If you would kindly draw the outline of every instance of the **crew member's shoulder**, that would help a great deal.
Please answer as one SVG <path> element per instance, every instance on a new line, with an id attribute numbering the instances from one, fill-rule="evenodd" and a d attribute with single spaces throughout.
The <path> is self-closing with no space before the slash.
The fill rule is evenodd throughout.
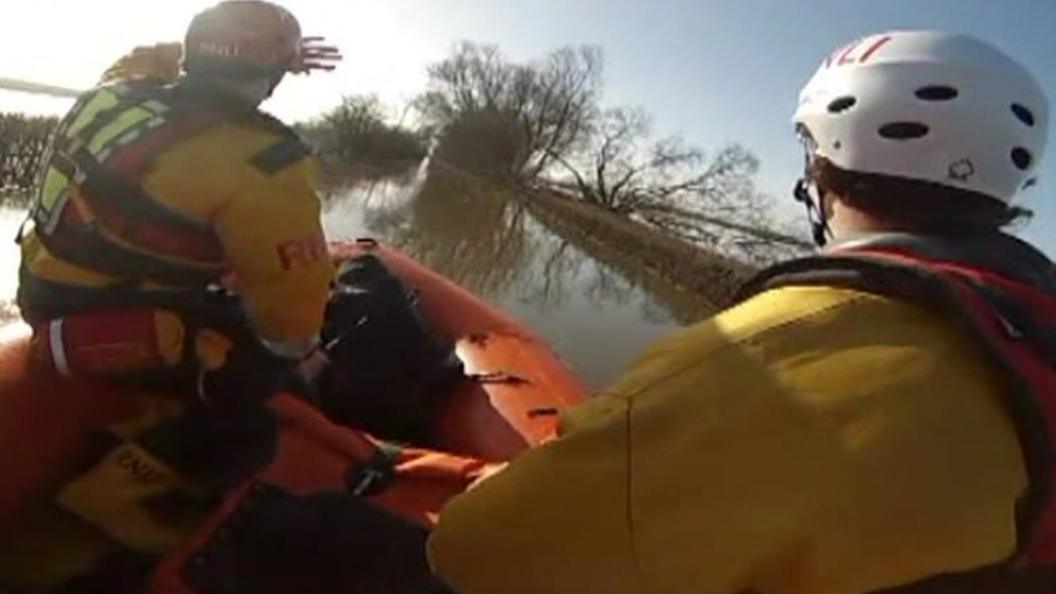
<path id="1" fill-rule="evenodd" d="M 705 321 L 692 326 L 673 337 L 673 344 L 688 342 L 712 350 L 739 343 L 757 343 L 772 339 L 786 341 L 801 336 L 812 335 L 819 328 L 830 334 L 828 329 L 857 327 L 866 332 L 878 323 L 899 321 L 912 327 L 922 322 L 926 324 L 935 316 L 914 306 L 883 296 L 850 289 L 825 286 L 787 286 L 768 290 L 751 297 Z"/>
<path id="2" fill-rule="evenodd" d="M 658 378 L 670 377 L 729 363 L 730 358 L 738 361 L 753 360 L 755 365 L 780 365 L 787 357 L 800 357 L 806 353 L 835 352 L 877 342 L 931 345 L 959 339 L 954 328 L 940 314 L 883 296 L 849 289 L 821 286 L 787 286 L 763 292 L 709 319 L 685 328 L 656 342 L 614 388 L 614 392 L 635 393 L 656 382 Z"/>
<path id="3" fill-rule="evenodd" d="M 916 307 L 881 295 L 850 289 L 827 286 L 800 286 L 792 285 L 767 290 L 751 297 L 719 314 L 713 319 L 715 330 L 727 336 L 734 335 L 739 340 L 761 340 L 772 332 L 790 331 L 824 325 L 862 322 L 862 315 L 874 320 L 878 316 L 900 318 L 908 316 L 915 318 L 928 315 Z"/>
<path id="4" fill-rule="evenodd" d="M 207 144 L 214 145 L 224 153 L 224 158 L 244 163 L 263 175 L 271 176 L 308 158 L 312 153 L 311 148 L 293 129 L 271 115 L 259 111 L 228 119 L 211 130 L 203 139 Z"/>

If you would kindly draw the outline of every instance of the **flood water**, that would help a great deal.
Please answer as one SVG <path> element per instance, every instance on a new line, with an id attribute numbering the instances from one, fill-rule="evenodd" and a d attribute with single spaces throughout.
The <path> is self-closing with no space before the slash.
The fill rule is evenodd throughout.
<path id="1" fill-rule="evenodd" d="M 709 306 L 703 301 L 620 263 L 617 254 L 605 254 L 573 237 L 561 237 L 539 220 L 521 202 L 450 175 L 435 172 L 427 175 L 424 167 L 401 178 L 369 183 L 332 191 L 324 219 L 330 239 L 349 239 L 367 235 L 395 244 L 412 257 L 500 307 L 541 336 L 591 385 L 599 388 L 619 374 L 655 339 L 702 316 Z"/>
<path id="2" fill-rule="evenodd" d="M 328 237 L 335 240 L 371 236 L 395 244 L 411 256 L 501 308 L 545 339 L 591 386 L 600 387 L 618 375 L 651 341 L 704 314 L 708 304 L 620 262 L 619 253 L 606 252 L 575 238 L 559 236 L 531 214 L 522 202 L 470 184 L 463 178 L 427 172 L 425 165 L 395 178 L 335 186 L 325 194 L 324 223 Z M 25 213 L 16 209 L 0 209 L 0 264 L 7 273 L 0 275 L 0 296 L 9 307 L 17 285 L 18 249 L 12 240 Z"/>

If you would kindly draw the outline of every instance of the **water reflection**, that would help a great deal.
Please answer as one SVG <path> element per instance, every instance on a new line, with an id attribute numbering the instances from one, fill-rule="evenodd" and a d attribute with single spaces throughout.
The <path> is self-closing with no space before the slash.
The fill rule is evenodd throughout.
<path id="1" fill-rule="evenodd" d="M 18 273 L 20 261 L 20 250 L 15 241 L 18 230 L 26 215 L 25 209 L 0 206 L 0 272 L 0 322 L 16 319 L 19 315 L 14 300 L 18 284 Z"/>
<path id="2" fill-rule="evenodd" d="M 434 175 L 426 179 L 420 190 L 412 198 L 397 204 L 380 204 L 366 208 L 366 221 L 370 231 L 401 247 L 426 266 L 443 271 L 446 276 L 478 293 L 492 295 L 510 291 L 515 284 L 522 283 L 533 252 L 538 249 L 538 239 L 526 230 L 527 212 L 501 197 L 488 197 L 475 194 L 453 178 Z"/>
<path id="3" fill-rule="evenodd" d="M 645 272 L 622 268 L 581 238 L 559 236 L 533 216 L 521 201 L 494 188 L 484 188 L 459 176 L 433 171 L 431 175 L 423 168 L 410 178 L 365 186 L 361 184 L 335 194 L 326 211 L 327 231 L 333 239 L 371 235 L 395 244 L 421 262 L 505 309 L 548 340 L 588 381 L 596 385 L 608 381 L 654 338 L 700 316 L 706 304 L 673 288 L 642 280 Z"/>

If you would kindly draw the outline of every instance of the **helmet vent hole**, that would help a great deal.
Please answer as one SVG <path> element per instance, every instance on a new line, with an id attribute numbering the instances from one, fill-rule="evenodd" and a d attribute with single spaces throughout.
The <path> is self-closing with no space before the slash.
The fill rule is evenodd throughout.
<path id="1" fill-rule="evenodd" d="M 835 114 L 841 113 L 849 109 L 855 105 L 857 101 L 855 97 L 851 96 L 843 96 L 831 101 L 827 108 L 830 113 Z"/>
<path id="2" fill-rule="evenodd" d="M 1021 170 L 1027 170 L 1031 165 L 1033 161 L 1033 157 L 1029 151 L 1021 147 L 1016 147 L 1011 152 L 1011 159 L 1016 167 Z"/>
<path id="3" fill-rule="evenodd" d="M 879 130 L 879 134 L 883 137 L 888 139 L 900 141 L 918 139 L 926 136 L 929 132 L 929 127 L 923 124 L 915 122 L 894 122 L 883 125 Z"/>
<path id="4" fill-rule="evenodd" d="M 1011 109 L 1014 114 L 1021 122 L 1030 127 L 1035 126 L 1035 118 L 1033 113 L 1029 108 L 1017 103 L 1011 104 Z"/>
<path id="5" fill-rule="evenodd" d="M 925 101 L 947 101 L 956 98 L 959 94 L 958 90 L 952 87 L 943 85 L 932 85 L 919 88 L 915 93 L 916 97 Z"/>

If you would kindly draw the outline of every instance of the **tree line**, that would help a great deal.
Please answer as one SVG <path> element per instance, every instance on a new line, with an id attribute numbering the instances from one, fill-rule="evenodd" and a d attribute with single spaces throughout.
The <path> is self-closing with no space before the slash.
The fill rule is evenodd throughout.
<path id="1" fill-rule="evenodd" d="M 0 113 L 0 198 L 11 199 L 24 199 L 35 183 L 40 163 L 47 150 L 49 140 L 52 132 L 58 124 L 58 118 L 50 117 L 33 117 L 20 114 L 10 114 Z"/>
<path id="2" fill-rule="evenodd" d="M 294 128 L 315 150 L 322 160 L 325 167 L 331 170 L 343 170 L 354 169 L 358 173 L 369 173 L 363 168 L 383 171 L 411 163 L 418 163 L 427 155 L 429 138 L 424 131 L 408 127 L 399 122 L 393 122 L 385 107 L 375 95 L 352 95 L 343 97 L 338 106 L 307 122 L 295 124 Z"/>
<path id="3" fill-rule="evenodd" d="M 330 170 L 357 168 L 359 173 L 368 174 L 422 161 L 427 152 L 428 137 L 420 131 L 391 122 L 384 106 L 374 95 L 345 96 L 338 106 L 311 120 L 293 125 L 295 129 L 313 147 Z M 60 121 L 55 117 L 36 117 L 15 113 L 0 113 L 0 198 L 10 202 L 25 202 L 35 183 L 51 136 Z"/>

